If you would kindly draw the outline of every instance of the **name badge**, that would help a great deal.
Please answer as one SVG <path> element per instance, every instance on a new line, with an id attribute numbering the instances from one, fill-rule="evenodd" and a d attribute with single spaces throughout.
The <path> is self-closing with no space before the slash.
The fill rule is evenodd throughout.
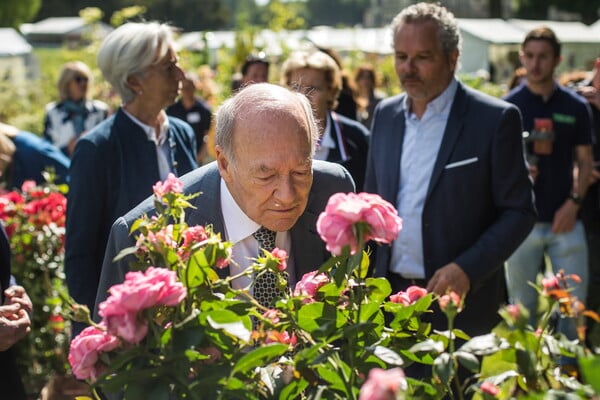
<path id="1" fill-rule="evenodd" d="M 187 114 L 187 122 L 192 123 L 196 123 L 200 122 L 201 118 L 201 116 L 199 112 L 192 112 Z"/>

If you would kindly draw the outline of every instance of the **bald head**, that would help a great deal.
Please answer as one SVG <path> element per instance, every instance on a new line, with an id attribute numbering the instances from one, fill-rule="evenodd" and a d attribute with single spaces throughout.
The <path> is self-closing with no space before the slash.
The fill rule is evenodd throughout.
<path id="1" fill-rule="evenodd" d="M 263 124 L 268 119 L 292 118 L 306 130 L 307 140 L 309 140 L 312 157 L 318 138 L 318 130 L 310 103 L 305 96 L 277 85 L 266 83 L 258 83 L 246 87 L 224 102 L 217 112 L 216 117 L 216 145 L 230 157 L 234 157 L 233 140 L 234 134 L 243 134 L 248 131 L 246 127 Z"/>

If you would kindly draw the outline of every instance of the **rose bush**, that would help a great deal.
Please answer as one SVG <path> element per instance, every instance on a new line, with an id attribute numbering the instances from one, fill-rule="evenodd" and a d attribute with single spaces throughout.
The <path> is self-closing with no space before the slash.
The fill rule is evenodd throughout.
<path id="1" fill-rule="evenodd" d="M 28 392 L 37 395 L 46 382 L 49 376 L 66 374 L 69 370 L 67 361 L 70 322 L 63 316 L 68 308 L 63 299 L 66 295 L 65 278 L 63 269 L 64 251 L 64 236 L 67 186 L 52 184 L 52 173 L 44 173 L 50 183 L 38 186 L 34 181 L 26 181 L 19 190 L 0 193 L 0 216 L 8 234 L 11 250 L 11 259 L 12 273 L 17 283 L 25 288 L 33 304 L 33 311 L 30 317 L 32 322 L 31 332 L 15 346 L 19 368 Z"/>
<path id="2" fill-rule="evenodd" d="M 136 254 L 125 282 L 112 288 L 108 299 L 100 305 L 103 321 L 72 342 L 70 362 L 74 371 L 102 391 L 122 394 L 127 399 L 157 399 L 178 398 L 201 399 L 371 399 L 512 398 L 544 398 L 550 390 L 558 396 L 592 396 L 598 389 L 591 377 L 599 374 L 598 357 L 579 343 L 552 334 L 547 317 L 539 327 L 528 327 L 522 306 L 510 305 L 500 311 L 505 321 L 486 336 L 470 338 L 452 325 L 464 302 L 453 292 L 438 297 L 417 286 L 394 294 L 387 279 L 368 277 L 367 241 L 390 243 L 401 229 L 401 221 L 393 207 L 374 194 L 334 194 L 316 227 L 332 253 L 331 259 L 304 277 L 270 309 L 262 306 L 252 297 L 250 288 L 234 289 L 229 283 L 240 276 L 219 277 L 216 271 L 230 262 L 231 247 L 208 227 L 189 227 L 184 218 L 191 196 L 181 193 L 182 188 L 172 177 L 155 187 L 156 216 L 140 218 L 132 228 L 138 235 L 135 247 L 123 251 L 119 257 Z M 263 251 L 250 268 L 240 274 L 249 276 L 269 270 L 278 276 L 280 287 L 285 287 L 286 253 L 276 248 L 271 252 Z M 558 288 L 537 288 L 548 301 L 548 315 L 553 309 L 566 310 L 565 302 L 574 301 L 558 275 Z M 434 331 L 422 318 L 436 300 L 448 319 L 448 331 Z M 579 360 L 583 376 L 578 379 L 565 376 L 557 364 L 563 355 Z M 431 378 L 419 380 L 405 375 L 402 368 L 421 363 L 431 370 Z M 459 367 L 473 373 L 468 380 L 459 379 Z M 581 307 L 570 307 L 571 312 L 586 313 Z M 110 319 L 119 317 L 117 325 Z"/>

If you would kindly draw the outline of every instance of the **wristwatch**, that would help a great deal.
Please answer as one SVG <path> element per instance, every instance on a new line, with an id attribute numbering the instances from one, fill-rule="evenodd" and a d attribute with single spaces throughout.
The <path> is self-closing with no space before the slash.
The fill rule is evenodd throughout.
<path id="1" fill-rule="evenodd" d="M 572 193 L 567 197 L 571 200 L 577 205 L 581 205 L 582 201 L 582 198 L 578 195 L 580 194 L 574 193 Z"/>

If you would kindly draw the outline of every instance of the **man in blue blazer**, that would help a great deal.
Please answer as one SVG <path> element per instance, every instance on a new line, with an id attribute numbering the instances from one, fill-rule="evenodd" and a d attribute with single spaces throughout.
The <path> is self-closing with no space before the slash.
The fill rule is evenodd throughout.
<path id="1" fill-rule="evenodd" d="M 213 225 L 214 232 L 220 232 L 225 239 L 233 243 L 232 262 L 229 268 L 218 271 L 223 275 L 236 275 L 251 264 L 250 258 L 258 256 L 259 245 L 253 234 L 262 227 L 275 231 L 275 246 L 286 250 L 290 256 L 288 267 L 290 286 L 300 280 L 303 274 L 317 269 L 329 256 L 316 230 L 316 221 L 331 195 L 338 192 L 353 192 L 355 187 L 351 176 L 342 166 L 324 161 L 311 161 L 318 138 L 318 130 L 309 101 L 302 95 L 276 85 L 262 83 L 248 86 L 223 103 L 216 116 L 216 161 L 183 176 L 184 193 L 202 193 L 190 202 L 195 208 L 187 210 L 186 219 L 189 225 Z M 114 223 L 109 238 L 95 305 L 106 299 L 108 288 L 123 281 L 131 258 L 123 258 L 114 264 L 112 260 L 121 250 L 134 244 L 136 240 L 128 234 L 133 221 L 143 215 L 155 212 L 151 197 Z M 251 282 L 242 280 L 233 282 L 234 287 L 245 287 Z"/>
<path id="2" fill-rule="evenodd" d="M 388 277 L 395 292 L 416 283 L 441 296 L 451 289 L 466 298 L 464 310 L 457 318 L 455 325 L 472 335 L 487 333 L 498 321 L 497 311 L 506 298 L 502 265 L 530 231 L 536 218 L 532 197 L 532 189 L 523 155 L 521 121 L 518 110 L 509 104 L 470 89 L 455 80 L 454 75 L 459 54 L 460 38 L 455 17 L 440 5 L 419 3 L 403 10 L 392 22 L 396 71 L 406 93 L 382 101 L 375 111 L 364 191 L 377 193 L 397 207 L 403 220 L 403 229 L 398 238 L 391 246 L 380 246 L 375 249 L 375 275 Z M 444 329 L 448 325 L 443 315 L 435 313 L 433 319 L 434 327 Z"/>

